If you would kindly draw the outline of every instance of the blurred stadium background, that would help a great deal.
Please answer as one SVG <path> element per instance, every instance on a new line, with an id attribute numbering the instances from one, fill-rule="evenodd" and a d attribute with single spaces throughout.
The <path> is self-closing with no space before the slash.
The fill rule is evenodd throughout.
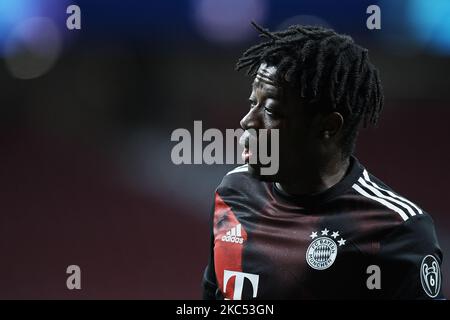
<path id="1" fill-rule="evenodd" d="M 203 120 L 203 128 L 236 128 L 247 107 L 250 79 L 233 71 L 235 61 L 243 50 L 258 38 L 249 23 L 251 19 L 274 30 L 294 23 L 327 25 L 350 35 L 370 50 L 371 59 L 380 69 L 385 88 L 386 104 L 379 128 L 366 130 L 360 136 L 357 155 L 368 168 L 401 193 L 411 198 L 433 215 L 445 256 L 444 275 L 446 296 L 450 296 L 448 272 L 450 264 L 450 219 L 445 201 L 449 200 L 450 126 L 450 2 L 446 0 L 346 1 L 322 0 L 318 1 L 232 0 L 155 1 L 45 0 L 0 0 L 0 191 L 0 298 L 129 299 L 199 298 L 201 275 L 207 259 L 209 241 L 208 220 L 214 189 L 230 166 L 222 165 L 174 166 L 170 160 L 170 133 L 177 128 L 193 128 L 193 120 Z M 69 291 L 66 287 L 66 267 L 72 264 L 80 265 L 82 272 L 82 290 Z M 66 7 L 75 3 L 81 7 L 82 30 L 69 31 L 66 27 Z M 368 30 L 366 8 L 376 3 L 381 7 L 382 30 Z"/>

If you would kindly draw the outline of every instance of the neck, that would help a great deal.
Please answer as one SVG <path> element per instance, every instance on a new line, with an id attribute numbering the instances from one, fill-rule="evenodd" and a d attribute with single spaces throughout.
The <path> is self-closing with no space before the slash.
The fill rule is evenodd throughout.
<path id="1" fill-rule="evenodd" d="M 308 166 L 308 171 L 302 173 L 299 179 L 295 179 L 295 181 L 276 182 L 276 186 L 283 191 L 291 195 L 302 195 L 320 193 L 330 188 L 339 182 L 346 174 L 350 162 L 348 157 L 344 159 L 340 159 L 338 157 L 328 160 L 323 163 L 313 166 Z"/>

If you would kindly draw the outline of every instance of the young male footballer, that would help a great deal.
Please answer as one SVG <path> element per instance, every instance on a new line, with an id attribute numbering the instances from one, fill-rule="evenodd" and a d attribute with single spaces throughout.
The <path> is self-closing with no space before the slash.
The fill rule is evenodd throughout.
<path id="1" fill-rule="evenodd" d="M 378 71 L 369 60 L 368 50 L 354 43 L 352 38 L 322 27 L 294 25 L 283 31 L 271 32 L 253 24 L 263 37 L 262 42 L 246 50 L 237 63 L 237 70 L 244 69 L 254 78 L 250 99 L 250 109 L 240 123 L 245 132 L 243 137 L 245 146 L 243 156 L 247 162 L 251 155 L 248 149 L 249 141 L 257 138 L 252 132 L 262 129 L 279 130 L 279 170 L 275 175 L 267 176 L 261 175 L 261 165 L 248 163 L 227 173 L 216 190 L 212 221 L 210 258 L 203 277 L 203 298 L 209 299 L 442 299 L 441 272 L 442 255 L 431 216 L 413 202 L 403 197 L 374 176 L 352 155 L 359 127 L 377 123 L 383 104 L 383 93 Z"/>

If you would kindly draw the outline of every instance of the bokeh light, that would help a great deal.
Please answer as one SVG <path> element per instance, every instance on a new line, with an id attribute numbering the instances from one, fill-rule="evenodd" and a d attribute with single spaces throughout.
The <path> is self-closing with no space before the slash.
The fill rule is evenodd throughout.
<path id="1" fill-rule="evenodd" d="M 255 21 L 259 23 L 263 22 L 267 12 L 267 2 L 262 0 L 201 0 L 193 2 L 194 8 L 194 19 L 198 32 L 205 38 L 210 41 L 217 43 L 235 43 L 244 41 L 250 36 L 255 34 L 253 30 L 250 26 L 250 21 Z"/>
<path id="2" fill-rule="evenodd" d="M 411 0 L 409 3 L 407 15 L 407 20 L 411 30 L 412 35 L 423 45 L 433 50 L 438 53 L 445 54 L 450 54 L 450 1 L 446 0 L 435 0 L 431 1 L 415 0 Z"/>
<path id="3" fill-rule="evenodd" d="M 19 24 L 11 33 L 5 44 L 5 48 L 6 56 L 5 61 L 9 70 L 14 77 L 21 79 L 30 79 L 38 77 L 49 71 L 56 61 L 60 53 L 62 40 L 60 33 L 56 25 L 51 19 L 44 17 L 30 18 Z"/>

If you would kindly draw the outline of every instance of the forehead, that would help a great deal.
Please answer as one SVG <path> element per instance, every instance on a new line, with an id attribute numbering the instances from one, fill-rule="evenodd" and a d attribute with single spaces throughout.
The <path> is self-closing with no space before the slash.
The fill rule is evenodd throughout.
<path id="1" fill-rule="evenodd" d="M 255 78 L 254 83 L 260 83 L 260 82 L 268 84 L 274 86 L 279 86 L 277 79 L 277 71 L 278 71 L 277 67 L 270 65 L 265 64 L 267 63 L 262 63 L 259 67 L 256 74 Z"/>
<path id="2" fill-rule="evenodd" d="M 283 88 L 281 83 L 279 82 L 277 73 L 278 69 L 276 66 L 270 65 L 265 64 L 267 63 L 262 63 L 258 69 L 252 85 L 254 91 L 257 89 L 277 95 L 283 92 Z"/>

